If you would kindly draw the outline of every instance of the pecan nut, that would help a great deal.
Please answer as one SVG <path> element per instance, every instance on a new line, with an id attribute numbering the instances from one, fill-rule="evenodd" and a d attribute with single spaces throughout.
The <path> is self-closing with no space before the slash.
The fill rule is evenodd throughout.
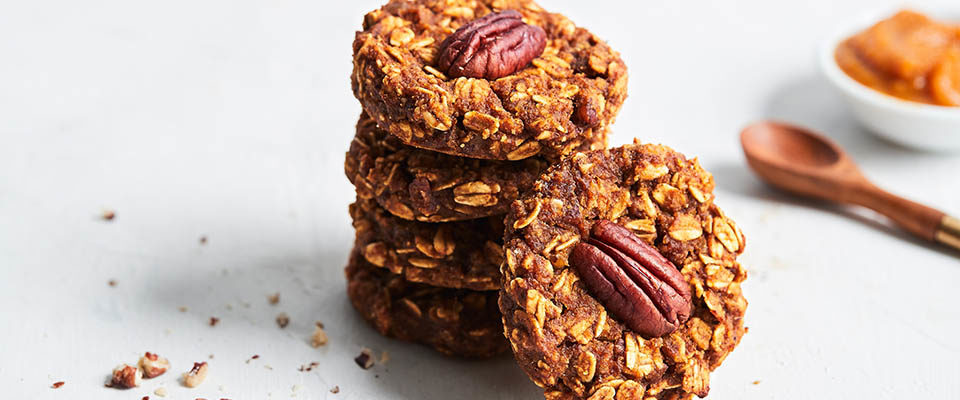
<path id="1" fill-rule="evenodd" d="M 492 13 L 464 25 L 444 40 L 439 47 L 438 68 L 449 77 L 462 77 L 483 78 L 491 80 L 510 75 L 524 67 L 543 52 L 546 44 L 546 33 L 542 28 L 524 23 L 521 14 L 513 9 Z"/>
<path id="2" fill-rule="evenodd" d="M 570 255 L 569 262 L 578 272 L 588 289 L 620 321 L 632 330 L 647 338 L 661 337 L 674 331 L 690 317 L 692 306 L 689 285 L 676 267 L 653 247 L 639 239 L 634 233 L 610 221 L 601 221 L 594 225 L 590 239 L 575 246 Z"/>

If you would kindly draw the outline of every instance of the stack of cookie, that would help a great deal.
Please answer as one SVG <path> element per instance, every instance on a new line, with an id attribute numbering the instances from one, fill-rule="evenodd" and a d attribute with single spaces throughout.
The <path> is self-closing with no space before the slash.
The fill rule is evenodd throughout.
<path id="1" fill-rule="evenodd" d="M 687 399 L 709 393 L 709 375 L 737 345 L 745 332 L 743 318 L 747 304 L 739 287 L 747 272 L 736 259 L 745 247 L 744 236 L 713 202 L 714 178 L 695 161 L 664 146 L 636 144 L 606 150 L 607 132 L 625 98 L 627 72 L 620 58 L 604 42 L 559 14 L 547 13 L 530 0 L 393 0 L 367 15 L 354 43 L 353 91 L 364 108 L 346 162 L 346 173 L 358 192 L 351 209 L 357 241 L 347 268 L 348 294 L 357 310 L 383 335 L 426 344 L 448 354 L 483 358 L 510 348 L 519 365 L 550 399 Z"/>
<path id="2" fill-rule="evenodd" d="M 490 356 L 508 348 L 497 303 L 503 259 L 504 218 L 521 194 L 531 189 L 548 166 L 575 152 L 606 148 L 607 132 L 626 96 L 627 72 L 622 60 L 606 43 L 559 14 L 546 12 L 530 0 L 392 0 L 380 9 L 367 14 L 353 44 L 354 70 L 351 78 L 353 90 L 363 109 L 345 164 L 346 174 L 356 188 L 357 200 L 350 208 L 357 240 L 347 268 L 348 294 L 356 309 L 383 335 L 427 344 L 446 354 L 474 357 Z"/>

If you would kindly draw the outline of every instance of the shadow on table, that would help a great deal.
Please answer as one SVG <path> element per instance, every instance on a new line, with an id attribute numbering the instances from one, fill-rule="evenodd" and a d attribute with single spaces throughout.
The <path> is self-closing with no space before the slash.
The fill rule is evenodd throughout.
<path id="1" fill-rule="evenodd" d="M 804 198 L 792 195 L 768 185 L 757 178 L 745 163 L 743 164 L 720 164 L 705 166 L 714 175 L 718 189 L 753 198 L 795 206 L 811 208 L 832 214 L 840 218 L 852 219 L 870 228 L 943 254 L 958 257 L 957 252 L 947 249 L 940 245 L 922 240 L 893 225 L 882 216 L 870 210 L 855 206 L 839 205 L 818 200 Z"/>
<path id="2" fill-rule="evenodd" d="M 277 364 L 281 361 L 308 364 L 313 361 L 341 370 L 337 379 L 324 366 L 315 371 L 330 387 L 337 385 L 343 394 L 355 393 L 358 387 L 380 387 L 378 391 L 396 399 L 447 399 L 467 392 L 495 399 L 503 393 L 529 398 L 542 397 L 542 392 L 527 377 L 508 353 L 486 360 L 470 360 L 444 356 L 424 346 L 383 337 L 367 324 L 354 310 L 346 294 L 346 283 L 343 271 L 350 245 L 334 241 L 306 250 L 294 244 L 266 246 L 255 243 L 223 243 L 211 238 L 196 254 L 180 260 L 171 259 L 164 262 L 192 266 L 158 276 L 149 291 L 152 301 L 177 319 L 191 320 L 205 329 L 211 316 L 219 317 L 219 321 L 209 334 L 227 343 L 244 343 L 244 347 L 259 348 L 264 360 L 271 359 L 277 371 L 290 371 L 284 379 L 298 379 L 304 372 L 296 372 L 297 365 Z M 378 357 L 384 350 L 390 353 L 390 362 L 365 370 L 358 368 L 352 360 L 362 348 L 372 348 Z M 315 350 L 308 345 L 316 320 L 323 321 L 330 343 Z M 281 311 L 290 316 L 289 325 L 281 329 L 274 320 Z M 279 292 L 280 304 L 270 305 L 267 296 Z M 223 247 L 240 250 L 221 251 Z"/>
<path id="3" fill-rule="evenodd" d="M 815 76 L 805 76 L 787 82 L 772 91 L 768 98 L 762 117 L 796 124 L 812 129 L 834 140 L 846 150 L 864 169 L 865 174 L 869 175 L 869 165 L 879 163 L 909 168 L 916 160 L 942 157 L 947 159 L 948 155 L 919 152 L 888 141 L 870 133 L 857 122 L 838 93 L 822 78 Z"/>
<path id="4" fill-rule="evenodd" d="M 772 92 L 762 118 L 777 120 L 807 127 L 821 133 L 837 142 L 863 167 L 865 175 L 869 176 L 869 165 L 879 162 L 898 165 L 909 168 L 917 159 L 942 156 L 916 152 L 879 138 L 866 131 L 847 110 L 846 106 L 825 80 L 812 75 L 787 82 Z M 798 197 L 767 185 L 755 176 L 745 161 L 740 164 L 724 164 L 707 166 L 715 177 L 719 189 L 750 197 L 798 206 L 810 207 L 842 217 L 853 219 L 871 228 L 927 248 L 955 256 L 955 252 L 917 238 L 894 226 L 883 217 L 869 210 L 854 206 L 838 205 L 817 200 Z"/>

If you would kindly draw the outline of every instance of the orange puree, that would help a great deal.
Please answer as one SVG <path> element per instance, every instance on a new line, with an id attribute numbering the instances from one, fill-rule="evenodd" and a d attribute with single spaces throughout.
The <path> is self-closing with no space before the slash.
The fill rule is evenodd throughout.
<path id="1" fill-rule="evenodd" d="M 909 10 L 900 12 L 845 40 L 836 49 L 835 58 L 841 69 L 848 75 L 859 82 L 878 91 L 906 100 L 929 104 L 948 106 L 960 106 L 960 25 L 950 25 L 935 21 L 921 14 Z"/>

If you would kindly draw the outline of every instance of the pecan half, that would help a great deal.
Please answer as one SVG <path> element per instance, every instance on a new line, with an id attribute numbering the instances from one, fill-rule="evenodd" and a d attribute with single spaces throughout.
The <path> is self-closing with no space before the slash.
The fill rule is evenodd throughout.
<path id="1" fill-rule="evenodd" d="M 677 268 L 653 247 L 639 239 L 634 233 L 612 222 L 603 220 L 594 225 L 590 239 L 575 246 L 570 255 L 569 262 L 577 271 L 590 292 L 620 321 L 632 330 L 647 338 L 660 337 L 672 332 L 689 318 L 692 306 L 689 286 Z"/>
<path id="2" fill-rule="evenodd" d="M 542 28 L 524 23 L 521 14 L 514 10 L 507 10 L 489 14 L 464 25 L 444 40 L 439 47 L 438 68 L 449 77 L 462 77 L 483 78 L 491 80 L 510 75 L 524 67 L 543 52 L 546 44 L 546 34 Z"/>

